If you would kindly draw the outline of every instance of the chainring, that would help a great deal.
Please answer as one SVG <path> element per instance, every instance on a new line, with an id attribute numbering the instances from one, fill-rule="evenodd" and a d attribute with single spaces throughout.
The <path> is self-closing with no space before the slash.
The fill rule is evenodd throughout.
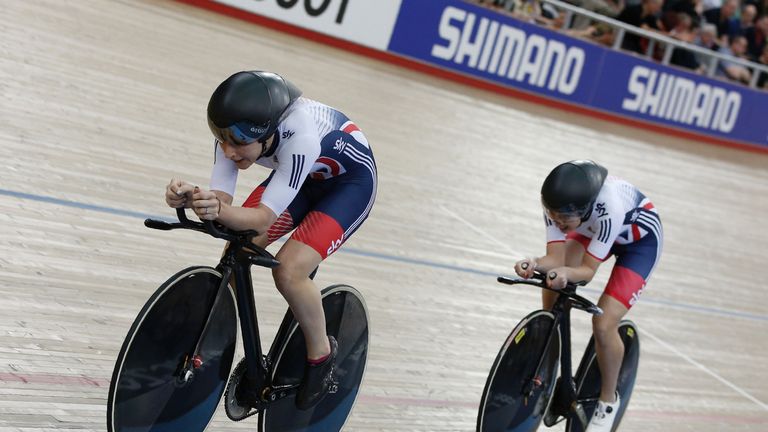
<path id="1" fill-rule="evenodd" d="M 242 358 L 233 371 L 230 377 L 224 397 L 225 403 L 225 410 L 228 417 L 234 421 L 240 421 L 259 413 L 259 409 L 253 409 L 248 403 L 240 401 L 237 397 L 238 389 L 244 378 L 246 369 L 245 358 Z"/>

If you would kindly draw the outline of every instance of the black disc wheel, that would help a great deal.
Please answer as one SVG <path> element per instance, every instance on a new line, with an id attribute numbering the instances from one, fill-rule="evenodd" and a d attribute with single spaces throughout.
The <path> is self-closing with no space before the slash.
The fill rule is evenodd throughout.
<path id="1" fill-rule="evenodd" d="M 537 311 L 529 315 L 520 322 L 509 335 L 498 354 L 489 373 L 478 412 L 477 431 L 490 432 L 502 431 L 507 432 L 536 431 L 544 415 L 556 382 L 560 351 L 559 331 L 553 331 L 554 317 L 549 311 Z"/>
<path id="2" fill-rule="evenodd" d="M 107 413 L 107 427 L 109 432 L 188 432 L 205 431 L 221 398 L 231 368 L 236 344 L 237 316 L 233 292 L 227 287 L 219 293 L 222 275 L 210 267 L 191 267 L 176 274 L 163 284 L 147 302 L 133 323 L 118 355 L 109 390 Z"/>
<path id="3" fill-rule="evenodd" d="M 613 431 L 617 430 L 622 417 L 629 403 L 636 378 L 640 352 L 640 346 L 637 328 L 634 323 L 628 320 L 624 320 L 619 325 L 619 333 L 624 345 L 624 356 L 617 383 L 617 388 L 621 401 L 612 429 Z M 594 345 L 594 337 L 592 337 L 585 351 L 575 377 L 579 402 L 583 405 L 587 419 L 591 419 L 597 404 L 601 389 L 601 378 Z M 583 432 L 584 429 L 579 421 L 569 418 L 566 427 L 567 432 Z"/>
<path id="4" fill-rule="evenodd" d="M 335 285 L 322 290 L 322 299 L 326 320 L 327 333 L 335 337 L 338 342 L 338 352 L 333 376 L 337 384 L 335 391 L 330 393 L 317 405 L 307 410 L 298 410 L 295 405 L 295 395 L 291 395 L 270 404 L 260 415 L 259 430 L 263 432 L 294 431 L 335 432 L 342 429 L 354 405 L 364 373 L 367 359 L 369 334 L 367 309 L 361 294 L 353 288 L 345 285 Z M 298 385 L 302 378 L 306 355 L 305 340 L 301 330 L 288 311 L 269 356 L 273 360 L 272 381 L 274 385 Z"/>

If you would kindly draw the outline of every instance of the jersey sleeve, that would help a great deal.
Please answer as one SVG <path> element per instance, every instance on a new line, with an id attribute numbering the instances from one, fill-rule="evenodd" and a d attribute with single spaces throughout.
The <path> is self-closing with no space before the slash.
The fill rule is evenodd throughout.
<path id="1" fill-rule="evenodd" d="M 562 242 L 566 240 L 566 236 L 544 212 L 543 216 L 546 228 L 546 236 L 547 244 L 555 242 Z"/>
<path id="2" fill-rule="evenodd" d="M 261 203 L 268 207 L 279 217 L 293 200 L 307 177 L 314 163 L 319 157 L 321 150 L 320 140 L 318 136 L 310 133 L 300 135 L 296 134 L 281 142 L 277 155 L 279 162 L 272 177 L 261 198 Z"/>
<path id="3" fill-rule="evenodd" d="M 210 185 L 210 189 L 224 192 L 232 196 L 234 196 L 238 173 L 238 169 L 235 163 L 231 160 L 225 157 L 224 153 L 217 139 L 215 142 L 215 151 L 214 164 L 212 170 Z"/>
<path id="4" fill-rule="evenodd" d="M 593 223 L 595 233 L 587 248 L 587 252 L 598 260 L 603 261 L 609 256 L 612 247 L 623 227 L 624 215 L 619 197 L 613 192 L 608 192 L 599 196 L 593 211 L 597 213 L 597 217 Z"/>

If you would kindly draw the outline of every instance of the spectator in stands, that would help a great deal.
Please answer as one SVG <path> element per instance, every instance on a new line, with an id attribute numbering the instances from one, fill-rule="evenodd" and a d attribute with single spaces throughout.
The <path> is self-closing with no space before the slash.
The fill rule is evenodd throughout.
<path id="1" fill-rule="evenodd" d="M 757 8 L 758 16 L 760 16 L 768 14 L 768 0 L 754 0 L 755 4 Z"/>
<path id="2" fill-rule="evenodd" d="M 613 18 L 616 17 L 625 6 L 625 0 L 563 0 L 583 9 Z M 574 29 L 584 29 L 592 24 L 592 20 L 587 17 L 581 16 L 574 16 L 571 26 Z"/>
<path id="3" fill-rule="evenodd" d="M 693 43 L 696 37 L 692 24 L 692 20 L 690 16 L 684 13 L 679 13 L 677 17 L 677 25 L 669 32 L 669 36 L 684 42 Z M 702 71 L 701 65 L 692 51 L 675 47 L 670 60 L 671 64 L 679 66 L 699 72 Z"/>
<path id="4" fill-rule="evenodd" d="M 477 0 L 478 3 L 503 13 L 507 13 L 520 20 L 541 25 L 552 28 L 558 28 L 562 27 L 562 17 L 559 11 L 551 5 L 547 4 L 542 4 L 540 0 Z"/>
<path id="5" fill-rule="evenodd" d="M 665 0 L 662 7 L 662 17 L 661 19 L 664 29 L 673 29 L 677 24 L 677 19 L 680 13 L 685 13 L 691 18 L 692 28 L 698 28 L 703 20 L 702 12 L 703 12 L 701 0 Z"/>
<path id="6" fill-rule="evenodd" d="M 719 51 L 720 47 L 717 42 L 717 30 L 715 24 L 703 23 L 694 41 L 694 45 L 714 51 Z M 710 58 L 702 54 L 696 53 L 697 62 L 702 65 L 708 65 L 711 60 Z"/>
<path id="7" fill-rule="evenodd" d="M 701 0 L 701 6 L 704 12 L 705 11 L 713 9 L 719 9 L 722 5 L 722 0 Z"/>
<path id="8" fill-rule="evenodd" d="M 506 11 L 511 11 L 513 7 L 513 0 L 478 0 L 478 3 L 482 5 L 497 9 L 502 9 Z"/>
<path id="9" fill-rule="evenodd" d="M 742 8 L 739 27 L 739 33 L 743 35 L 747 29 L 754 27 L 754 22 L 757 15 L 757 9 L 754 4 L 746 3 Z"/>
<path id="10" fill-rule="evenodd" d="M 627 24 L 632 25 L 647 30 L 656 30 L 660 29 L 658 17 L 662 4 L 662 0 L 642 0 L 641 4 L 637 5 L 632 5 L 625 7 L 616 19 Z M 647 40 L 637 35 L 626 32 L 622 44 L 622 49 L 639 53 L 644 55 L 647 44 Z"/>
<path id="11" fill-rule="evenodd" d="M 540 3 L 541 12 L 541 16 L 537 20 L 538 22 L 551 28 L 558 29 L 563 28 L 565 15 L 560 10 L 550 3 L 546 2 Z"/>
<path id="12" fill-rule="evenodd" d="M 614 29 L 612 26 L 605 23 L 596 23 L 584 29 L 575 29 L 567 30 L 564 32 L 570 36 L 590 40 L 596 43 L 609 47 L 613 45 L 614 37 Z"/>
<path id="13" fill-rule="evenodd" d="M 768 72 L 763 72 L 761 71 L 758 79 L 757 86 L 758 88 L 767 89 L 768 91 Z M 764 47 L 764 48 L 762 53 L 758 60 L 763 66 L 768 66 L 768 46 Z"/>
<path id="14" fill-rule="evenodd" d="M 717 36 L 717 30 L 715 25 L 710 23 L 703 23 L 698 33 L 696 38 L 694 40 L 694 44 L 703 48 L 709 49 L 713 51 L 718 51 L 720 47 L 718 43 Z"/>
<path id="15" fill-rule="evenodd" d="M 717 26 L 719 42 L 721 46 L 725 46 L 729 44 L 731 38 L 738 34 L 740 26 L 736 13 L 739 7 L 739 0 L 725 0 L 721 8 L 717 9 L 712 9 L 704 11 L 704 17 L 706 21 Z"/>
<path id="16" fill-rule="evenodd" d="M 532 23 L 535 23 L 537 19 L 541 16 L 541 10 L 539 0 L 512 0 L 512 15 L 520 20 Z"/>
<path id="17" fill-rule="evenodd" d="M 717 76 L 724 77 L 734 81 L 745 83 L 749 83 L 751 78 L 751 73 L 748 68 L 738 63 L 725 60 L 719 60 L 718 67 Z M 721 47 L 720 52 L 735 57 L 744 58 L 747 50 L 747 41 L 745 37 L 741 36 L 735 36 L 732 40 L 729 46 L 725 46 Z"/>
<path id="18" fill-rule="evenodd" d="M 748 53 L 750 58 L 754 60 L 761 56 L 766 45 L 766 39 L 768 36 L 768 15 L 763 15 L 757 19 L 754 26 L 744 31 L 744 36 L 746 37 L 748 44 Z"/>

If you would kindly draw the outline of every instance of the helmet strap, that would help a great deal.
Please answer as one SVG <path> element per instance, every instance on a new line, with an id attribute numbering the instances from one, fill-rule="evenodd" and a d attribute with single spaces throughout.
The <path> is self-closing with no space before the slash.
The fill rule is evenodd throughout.
<path id="1" fill-rule="evenodd" d="M 262 149 L 259 157 L 262 157 L 266 152 L 267 148 L 267 144 L 265 138 L 264 140 L 260 140 L 258 141 L 261 145 Z"/>

